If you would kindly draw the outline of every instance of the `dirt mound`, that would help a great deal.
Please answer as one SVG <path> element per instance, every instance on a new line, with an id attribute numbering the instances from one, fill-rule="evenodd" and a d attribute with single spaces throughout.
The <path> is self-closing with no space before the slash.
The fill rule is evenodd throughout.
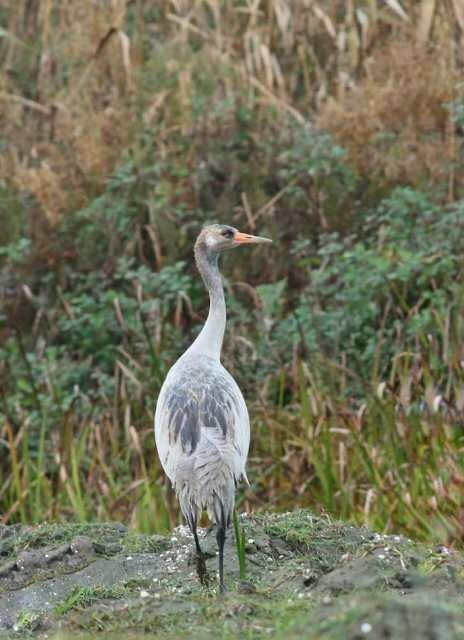
<path id="1" fill-rule="evenodd" d="M 178 527 L 169 537 L 136 535 L 119 524 L 89 525 L 45 525 L 34 527 L 13 526 L 0 528 L 0 638 L 33 636 L 60 639 L 94 637 L 97 631 L 105 631 L 104 638 L 181 638 L 211 638 L 256 637 L 326 639 L 451 639 L 464 637 L 464 557 L 445 548 L 432 549 L 397 536 L 384 536 L 312 515 L 308 510 L 276 515 L 240 516 L 240 526 L 244 534 L 246 555 L 246 580 L 240 580 L 234 534 L 230 531 L 225 556 L 227 595 L 219 598 L 216 593 L 216 545 L 214 531 L 203 531 L 202 539 L 212 586 L 208 589 L 200 586 L 196 575 L 192 539 L 186 527 Z"/>

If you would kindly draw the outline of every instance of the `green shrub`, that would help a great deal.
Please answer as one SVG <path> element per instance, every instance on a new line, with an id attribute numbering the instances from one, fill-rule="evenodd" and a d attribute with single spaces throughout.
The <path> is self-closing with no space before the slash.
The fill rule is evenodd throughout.
<path id="1" fill-rule="evenodd" d="M 276 329 L 275 341 L 288 348 L 288 337 L 301 341 L 311 354 L 320 352 L 326 357 L 340 362 L 342 354 L 356 375 L 368 380 L 377 380 L 387 376 L 395 353 L 407 351 L 418 353 L 430 350 L 430 340 L 442 340 L 444 318 L 449 314 L 456 316 L 461 308 L 463 287 L 462 273 L 464 202 L 460 201 L 446 208 L 437 207 L 423 194 L 407 188 L 395 189 L 366 217 L 364 230 L 356 235 L 342 238 L 336 233 L 325 237 L 316 251 L 299 259 L 299 265 L 307 270 L 308 282 L 298 306 Z M 444 361 L 434 363 L 438 374 L 449 365 Z"/>

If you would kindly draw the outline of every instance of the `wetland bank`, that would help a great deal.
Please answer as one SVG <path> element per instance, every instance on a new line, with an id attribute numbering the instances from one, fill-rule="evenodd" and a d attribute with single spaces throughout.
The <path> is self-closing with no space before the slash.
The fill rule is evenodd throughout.
<path id="1" fill-rule="evenodd" d="M 327 640 L 374 638 L 450 640 L 464 637 L 464 557 L 444 547 L 428 547 L 399 536 L 381 535 L 302 510 L 289 513 L 240 516 L 240 526 L 245 536 L 246 578 L 240 581 L 235 543 L 232 531 L 227 542 L 225 560 L 228 591 L 223 598 L 216 595 L 216 544 L 214 532 L 205 531 L 203 539 L 212 588 L 200 587 L 196 574 L 192 538 L 185 526 L 178 527 L 168 536 L 135 534 L 121 524 L 45 524 L 34 527 L 15 525 L 0 529 L 0 638 L 90 638 L 101 632 L 104 638 L 235 638 L 304 638 Z"/>

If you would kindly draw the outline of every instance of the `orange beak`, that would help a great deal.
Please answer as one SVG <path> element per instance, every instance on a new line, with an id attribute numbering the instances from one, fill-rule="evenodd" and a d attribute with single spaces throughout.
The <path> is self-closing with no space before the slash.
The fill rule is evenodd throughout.
<path id="1" fill-rule="evenodd" d="M 272 240 L 267 238 L 247 234 L 239 232 L 237 232 L 234 237 L 234 241 L 237 245 L 248 244 L 268 243 L 272 243 Z"/>

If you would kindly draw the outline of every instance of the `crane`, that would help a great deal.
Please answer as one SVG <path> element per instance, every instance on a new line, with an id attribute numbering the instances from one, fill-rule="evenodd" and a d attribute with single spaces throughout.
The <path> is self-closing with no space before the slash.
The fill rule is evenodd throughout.
<path id="1" fill-rule="evenodd" d="M 209 293 L 210 303 L 208 317 L 200 333 L 192 344 L 170 369 L 160 390 L 155 413 L 155 441 L 161 464 L 177 495 L 181 510 L 193 535 L 196 549 L 197 571 L 201 584 L 207 584 L 206 566 L 198 535 L 197 528 L 202 512 L 206 510 L 210 519 L 216 526 L 216 537 L 219 554 L 219 588 L 221 593 L 225 591 L 224 578 L 224 546 L 234 507 L 236 485 L 241 478 L 248 484 L 245 468 L 250 440 L 249 416 L 243 396 L 233 377 L 222 365 L 220 359 L 226 323 L 226 306 L 218 259 L 223 251 L 248 244 L 269 243 L 270 239 L 243 233 L 230 226 L 219 224 L 204 226 L 197 239 L 194 248 L 196 265 Z"/>

